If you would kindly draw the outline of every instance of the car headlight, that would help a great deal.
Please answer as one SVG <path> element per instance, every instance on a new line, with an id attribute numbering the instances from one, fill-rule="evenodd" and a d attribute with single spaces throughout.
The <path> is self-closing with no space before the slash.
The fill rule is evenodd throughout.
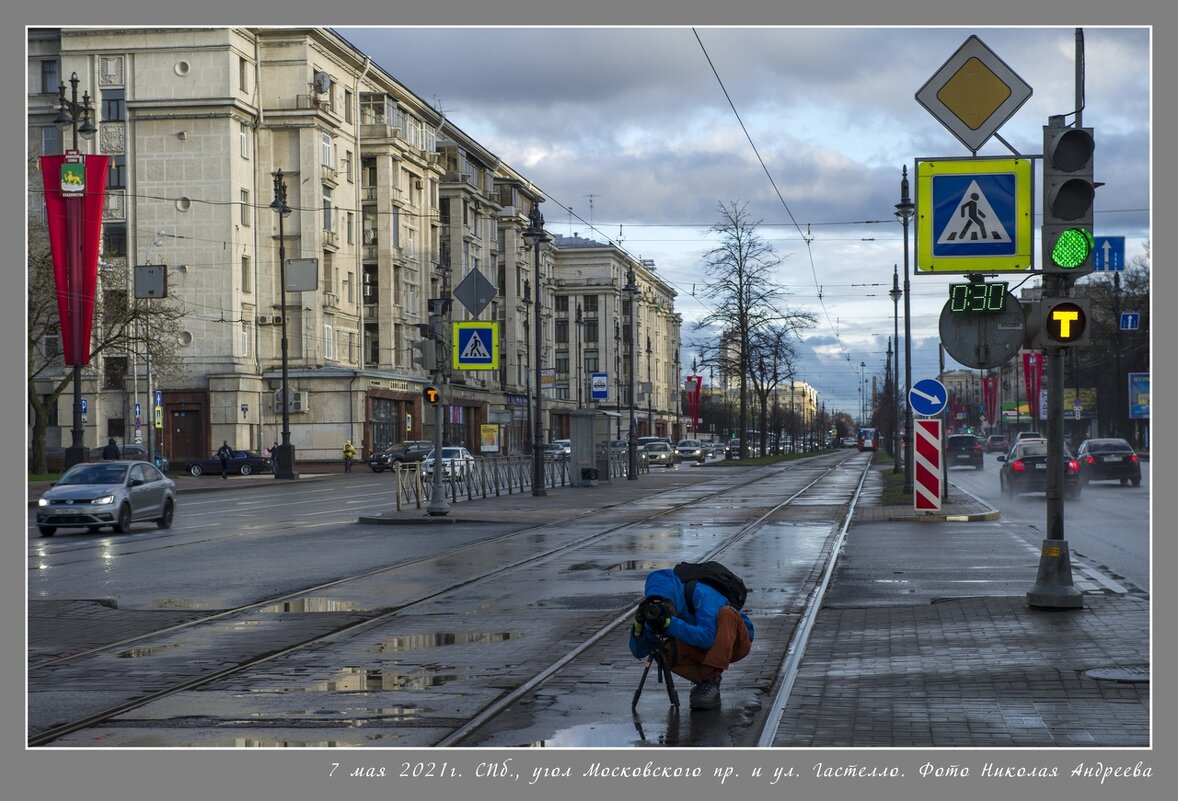
<path id="1" fill-rule="evenodd" d="M 41 507 L 48 506 L 49 502 L 46 498 L 42 497 L 38 499 L 38 506 Z"/>
<path id="2" fill-rule="evenodd" d="M 98 498 L 93 499 L 90 503 L 93 505 L 109 505 L 115 502 L 115 495 L 109 495 Z"/>

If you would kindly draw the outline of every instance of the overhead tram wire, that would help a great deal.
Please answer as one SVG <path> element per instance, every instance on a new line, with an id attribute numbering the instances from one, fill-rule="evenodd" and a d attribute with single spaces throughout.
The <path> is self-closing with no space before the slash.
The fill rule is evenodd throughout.
<path id="1" fill-rule="evenodd" d="M 774 191 L 794 226 L 803 237 L 816 290 L 819 287 L 811 244 L 812 239 L 802 231 L 759 152 L 707 50 L 702 41 L 696 28 L 692 26 L 692 31 L 702 52 L 751 147 Z M 830 318 L 830 314 L 819 290 L 818 299 L 831 330 L 840 349 L 846 358 L 849 367 L 854 371 L 850 355 L 840 337 L 836 328 Z"/>

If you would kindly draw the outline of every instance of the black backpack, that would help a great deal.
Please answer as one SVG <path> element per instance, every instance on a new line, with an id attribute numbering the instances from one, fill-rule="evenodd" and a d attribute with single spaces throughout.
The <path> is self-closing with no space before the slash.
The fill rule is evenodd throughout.
<path id="1" fill-rule="evenodd" d="M 689 612 L 694 616 L 695 612 L 693 597 L 696 582 L 702 582 L 724 595 L 730 605 L 738 610 L 742 609 L 746 600 L 748 590 L 742 579 L 719 562 L 710 561 L 701 563 L 681 562 L 674 567 L 674 573 L 685 586 L 684 592 Z"/>

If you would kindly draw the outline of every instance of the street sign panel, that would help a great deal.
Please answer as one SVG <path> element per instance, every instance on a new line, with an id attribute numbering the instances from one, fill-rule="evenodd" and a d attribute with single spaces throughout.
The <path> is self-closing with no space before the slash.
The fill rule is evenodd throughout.
<path id="1" fill-rule="evenodd" d="M 493 300 L 497 293 L 496 287 L 475 268 L 464 278 L 454 290 L 453 294 L 473 316 L 477 317 L 486 306 Z"/>
<path id="2" fill-rule="evenodd" d="M 591 375 L 591 400 L 604 400 L 608 398 L 609 382 L 607 373 L 602 373 L 598 372 Z"/>
<path id="3" fill-rule="evenodd" d="M 1140 323 L 1140 313 L 1126 312 L 1120 315 L 1120 330 L 1138 330 Z"/>
<path id="4" fill-rule="evenodd" d="M 916 273 L 996 273 L 1026 271 L 1031 268 L 1033 248 L 1032 227 L 1033 210 L 1032 199 L 1033 177 L 1031 159 L 920 159 L 916 166 Z"/>
<path id="5" fill-rule="evenodd" d="M 917 100 L 970 150 L 975 153 L 1025 102 L 1032 94 L 1032 89 L 1007 65 L 976 36 L 970 36 L 914 96 Z"/>
<path id="6" fill-rule="evenodd" d="M 453 322 L 452 351 L 452 364 L 455 369 L 466 370 L 495 370 L 499 367 L 498 323 L 489 321 Z"/>
<path id="7" fill-rule="evenodd" d="M 1094 242 L 1092 256 L 1092 266 L 1094 271 L 1120 271 L 1124 269 L 1125 240 L 1124 236 L 1093 236 Z"/>
<path id="8" fill-rule="evenodd" d="M 913 451 L 914 509 L 918 511 L 935 511 L 941 508 L 943 472 L 941 437 L 942 421 L 938 418 L 914 420 L 914 429 L 915 441 Z"/>
<path id="9" fill-rule="evenodd" d="M 914 413 L 926 416 L 938 415 L 943 411 L 947 403 L 947 392 L 943 384 L 935 379 L 922 379 L 914 384 L 909 393 L 909 401 Z"/>

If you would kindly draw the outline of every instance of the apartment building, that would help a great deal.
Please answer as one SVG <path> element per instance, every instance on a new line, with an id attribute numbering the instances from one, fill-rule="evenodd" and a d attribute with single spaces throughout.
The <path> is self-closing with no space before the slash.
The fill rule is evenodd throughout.
<path id="1" fill-rule="evenodd" d="M 152 436 L 175 461 L 206 455 L 223 440 L 258 451 L 280 438 L 282 338 L 286 335 L 291 440 L 301 462 L 336 458 L 345 438 L 361 444 L 365 454 L 394 441 L 433 437 L 433 418 L 423 406 L 422 388 L 438 380 L 413 360 L 432 309 L 448 323 L 487 319 L 499 323 L 498 370 L 446 370 L 444 438 L 478 452 L 527 453 L 532 433 L 527 421 L 534 359 L 544 368 L 545 438 L 565 434 L 568 414 L 580 406 L 627 406 L 617 395 L 632 368 L 645 390 L 642 428 L 673 434 L 679 423 L 678 363 L 679 323 L 673 292 L 651 265 L 638 262 L 615 246 L 556 240 L 541 246 L 538 309 L 534 254 L 523 238 L 531 210 L 545 200 L 542 191 L 338 35 L 323 28 L 192 28 L 138 29 L 29 29 L 28 116 L 30 154 L 63 152 L 63 132 L 56 124 L 59 84 L 74 74 L 93 101 L 98 135 L 79 149 L 110 156 L 101 264 L 122 277 L 144 264 L 166 265 L 168 298 L 185 309 L 178 351 L 184 369 L 147 376 L 140 342 L 106 350 L 83 371 L 83 396 L 89 400 L 84 445 L 136 440 L 152 419 L 131 420 L 133 404 L 161 400 L 160 427 Z M 474 312 L 454 297 L 455 289 L 476 273 L 494 285 L 494 299 Z M 69 441 L 70 398 L 62 396 L 48 445 Z M 282 292 L 282 256 L 312 283 Z M 594 399 L 590 387 L 597 373 L 608 373 L 609 396 Z M 619 358 L 629 329 L 636 329 L 634 360 Z M 636 275 L 633 319 L 625 286 L 629 273 Z"/>

